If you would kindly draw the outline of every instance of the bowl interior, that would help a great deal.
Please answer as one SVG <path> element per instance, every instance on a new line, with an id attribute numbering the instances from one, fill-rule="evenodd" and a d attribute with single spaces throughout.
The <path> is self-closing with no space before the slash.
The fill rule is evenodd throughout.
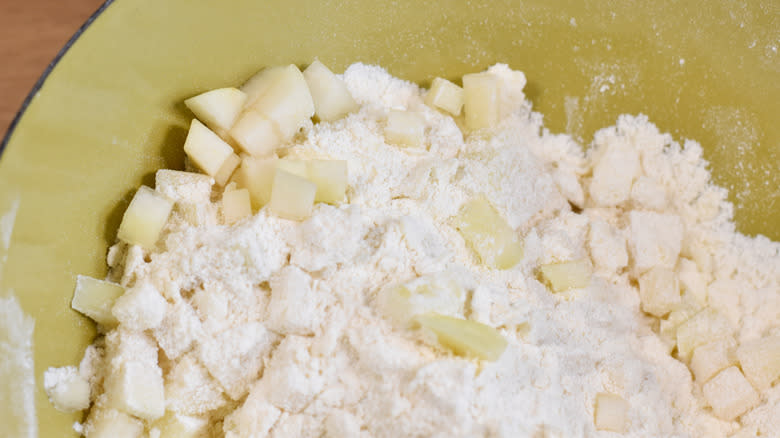
<path id="1" fill-rule="evenodd" d="M 690 138 L 701 141 L 717 182 L 730 190 L 740 231 L 780 238 L 779 164 L 780 129 L 775 122 L 780 109 L 778 37 L 780 22 L 776 2 L 677 1 L 447 1 L 267 0 L 237 0 L 223 4 L 186 0 L 116 0 L 98 17 L 60 61 L 19 122 L 0 161 L 0 217 L 18 202 L 19 209 L 8 248 L 0 244 L 0 291 L 14 291 L 26 312 L 36 318 L 34 342 L 40 436 L 64 436 L 79 415 L 58 413 L 49 404 L 41 387 L 42 373 L 48 366 L 76 364 L 95 331 L 90 321 L 68 309 L 76 274 L 105 275 L 105 255 L 131 194 L 140 183 L 152 184 L 156 168 L 183 166 L 182 146 L 190 116 L 181 100 L 210 88 L 238 84 L 263 66 L 287 63 L 308 64 L 315 56 L 338 72 L 354 61 L 379 64 L 392 73 L 425 86 L 436 75 L 454 79 L 501 61 L 527 73 L 527 94 L 551 131 L 570 133 L 586 145 L 597 128 L 612 125 L 621 113 L 643 113 L 677 139 Z"/>

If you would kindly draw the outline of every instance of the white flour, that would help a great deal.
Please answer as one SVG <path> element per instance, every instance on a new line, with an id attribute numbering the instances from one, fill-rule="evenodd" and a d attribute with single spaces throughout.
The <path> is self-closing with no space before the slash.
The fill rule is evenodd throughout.
<path id="1" fill-rule="evenodd" d="M 490 70 L 502 79 L 501 125 L 490 138 L 465 137 L 454 119 L 423 105 L 421 88 L 394 78 L 378 67 L 355 64 L 342 75 L 361 110 L 339 121 L 306 126 L 288 155 L 348 160 L 349 170 L 348 204 L 338 207 L 320 204 L 303 224 L 276 218 L 265 210 L 234 226 L 222 226 L 207 193 L 183 192 L 158 251 L 146 255 L 137 247 L 115 246 L 109 256 L 111 278 L 127 287 L 143 306 L 114 309 L 123 325 L 98 342 L 81 369 L 99 370 L 103 349 L 111 371 L 132 360 L 153 366 L 159 359 L 168 410 L 207 421 L 210 436 L 247 437 L 542 437 L 617 436 L 594 428 L 595 395 L 603 391 L 621 396 L 629 405 L 626 436 L 726 437 L 741 428 L 745 436 L 780 436 L 780 390 L 777 385 L 764 393 L 761 403 L 738 423 L 714 418 L 687 366 L 670 355 L 665 343 L 653 330 L 653 320 L 641 312 L 636 278 L 657 265 L 677 270 L 683 289 L 726 316 L 736 326 L 738 343 L 780 333 L 780 245 L 762 237 L 748 238 L 735 232 L 725 191 L 712 185 L 698 143 L 678 144 L 642 117 L 621 116 L 616 126 L 599 131 L 587 155 L 569 136 L 549 134 L 522 94 L 525 76 L 498 64 Z M 384 288 L 428 274 L 456 278 L 468 293 L 467 306 L 450 312 L 498 328 L 510 345 L 497 362 L 482 362 L 449 355 L 416 331 L 396 328 L 380 314 L 377 293 Z M 465 201 L 483 193 L 524 240 L 524 258 L 515 268 L 499 271 L 480 265 L 450 221 Z M 539 264 L 589 258 L 595 273 L 589 287 L 553 295 L 535 276 Z M 426 149 L 408 149 L 384 143 L 384 121 L 390 108 L 417 111 L 427 120 Z M 102 371 L 87 373 L 95 395 L 101 393 Z M 105 398 L 100 396 L 85 426 L 104 413 Z M 189 225 L 195 210 L 199 226 Z"/>

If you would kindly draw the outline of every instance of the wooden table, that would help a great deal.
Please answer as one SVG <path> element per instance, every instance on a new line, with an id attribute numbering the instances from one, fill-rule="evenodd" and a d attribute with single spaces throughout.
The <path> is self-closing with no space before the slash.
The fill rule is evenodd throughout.
<path id="1" fill-rule="evenodd" d="M 27 95 L 46 67 L 73 34 L 103 2 L 103 0 L 0 0 L 0 137 L 5 134 L 11 121 Z"/>

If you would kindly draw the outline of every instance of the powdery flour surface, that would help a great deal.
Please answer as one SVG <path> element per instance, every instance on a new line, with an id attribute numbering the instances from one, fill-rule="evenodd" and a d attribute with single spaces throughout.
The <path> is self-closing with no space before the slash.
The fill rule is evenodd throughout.
<path id="1" fill-rule="evenodd" d="M 737 421 L 718 420 L 686 364 L 672 355 L 664 321 L 642 312 L 637 278 L 654 267 L 668 268 L 678 277 L 684 305 L 697 312 L 706 307 L 725 317 L 736 345 L 780 334 L 780 245 L 763 237 L 749 238 L 736 233 L 725 191 L 713 185 L 698 143 L 677 143 L 642 116 L 621 116 L 615 126 L 600 130 L 586 152 L 568 136 L 549 133 L 522 93 L 526 77 L 499 64 L 489 70 L 501 79 L 501 123 L 492 135 L 463 136 L 458 120 L 423 105 L 424 90 L 372 66 L 354 64 L 342 76 L 361 109 L 339 121 L 306 126 L 286 153 L 289 157 L 347 159 L 349 172 L 348 202 L 338 207 L 317 203 L 311 217 L 300 223 L 276 218 L 265 209 L 234 226 L 222 225 L 208 186 L 165 193 L 178 202 L 156 252 L 145 254 L 139 247 L 114 246 L 109 254 L 110 278 L 128 288 L 142 306 L 115 312 L 122 324 L 90 347 L 79 370 L 97 396 L 83 430 L 101 416 L 113 415 L 102 394 L 104 375 L 136 363 L 159 368 L 165 384 L 166 408 L 204 426 L 204 437 L 547 437 L 622 436 L 593 426 L 597 393 L 616 394 L 628 402 L 626 436 L 780 436 L 780 387 L 770 385 Z M 464 306 L 445 312 L 496 327 L 510 344 L 497 362 L 480 361 L 454 356 L 419 331 L 396 327 L 383 317 L 377 297 L 381 290 L 419 278 L 456 280 L 467 292 Z M 483 194 L 525 243 L 522 261 L 509 270 L 494 270 L 481 264 L 452 224 L 452 219 L 466 201 Z M 554 294 L 537 278 L 540 264 L 586 259 L 594 269 L 589 287 Z M 382 132 L 390 109 L 417 111 L 426 119 L 426 148 L 404 148 L 386 143 Z M 155 436 L 154 424 L 145 425 L 148 434 Z"/>

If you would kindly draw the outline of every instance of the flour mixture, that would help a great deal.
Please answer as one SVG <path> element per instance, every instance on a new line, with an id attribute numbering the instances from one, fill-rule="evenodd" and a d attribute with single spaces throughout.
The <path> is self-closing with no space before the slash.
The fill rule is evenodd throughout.
<path id="1" fill-rule="evenodd" d="M 735 232 L 725 190 L 712 185 L 699 143 L 677 143 L 642 116 L 621 116 L 615 125 L 599 131 L 586 151 L 569 136 L 549 133 L 524 96 L 525 76 L 502 65 L 463 78 L 463 87 L 436 78 L 430 91 L 393 77 L 381 68 L 356 63 L 337 76 L 317 61 L 302 74 L 293 67 L 266 69 L 240 89 L 220 89 L 186 102 L 202 123 L 194 122 L 185 146 L 192 172 L 158 171 L 155 189 L 141 188 L 128 209 L 116 245 L 109 250 L 107 282 L 79 276 L 73 307 L 96 320 L 102 332 L 77 366 L 49 370 L 45 384 L 51 400 L 63 410 L 89 409 L 75 429 L 88 437 L 594 437 L 727 437 L 780 436 L 780 244 L 761 237 L 749 238 Z"/>

